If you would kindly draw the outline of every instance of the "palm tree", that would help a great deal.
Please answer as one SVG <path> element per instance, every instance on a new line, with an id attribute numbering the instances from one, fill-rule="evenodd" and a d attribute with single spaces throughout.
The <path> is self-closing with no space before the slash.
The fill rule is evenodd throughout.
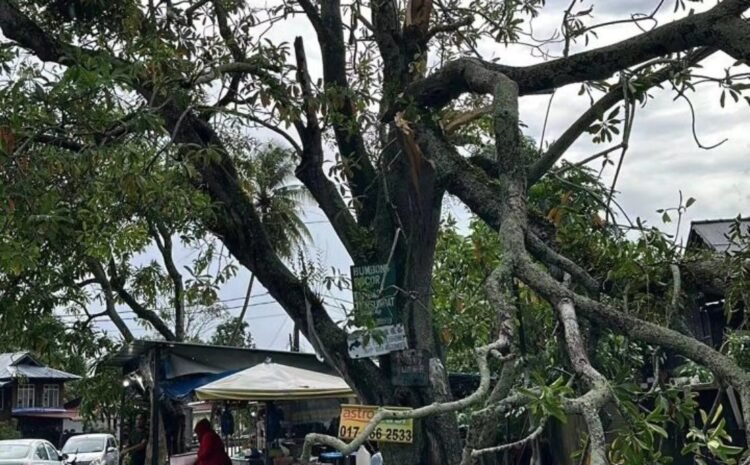
<path id="1" fill-rule="evenodd" d="M 252 161 L 249 195 L 254 199 L 254 203 L 275 250 L 283 258 L 292 258 L 304 242 L 310 238 L 310 234 L 301 217 L 303 203 L 311 198 L 309 192 L 302 184 L 289 182 L 295 179 L 295 167 L 294 152 L 275 145 L 270 144 L 260 149 Z"/>
<path id="2" fill-rule="evenodd" d="M 293 183 L 295 170 L 294 152 L 274 144 L 269 144 L 261 147 L 243 164 L 247 172 L 245 190 L 252 199 L 269 238 L 276 253 L 283 258 L 291 259 L 303 244 L 312 237 L 301 216 L 303 203 L 310 199 L 310 194 L 302 184 Z M 254 275 L 251 274 L 246 296 L 231 339 L 234 344 L 238 341 L 254 283 Z"/>

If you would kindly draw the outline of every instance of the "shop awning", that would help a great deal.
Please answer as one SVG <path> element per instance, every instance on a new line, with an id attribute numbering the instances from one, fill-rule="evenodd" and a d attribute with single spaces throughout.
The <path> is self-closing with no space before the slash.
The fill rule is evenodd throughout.
<path id="1" fill-rule="evenodd" d="M 197 397 L 202 400 L 294 400 L 324 398 L 341 398 L 355 395 L 352 390 L 340 377 L 275 363 L 266 362 L 228 376 L 200 387 L 195 390 Z"/>
<path id="2" fill-rule="evenodd" d="M 174 400 L 179 400 L 187 398 L 191 396 L 195 389 L 233 374 L 239 370 L 229 370 L 218 374 L 195 375 L 182 377 L 167 381 L 161 384 L 162 393 L 167 397 Z"/>

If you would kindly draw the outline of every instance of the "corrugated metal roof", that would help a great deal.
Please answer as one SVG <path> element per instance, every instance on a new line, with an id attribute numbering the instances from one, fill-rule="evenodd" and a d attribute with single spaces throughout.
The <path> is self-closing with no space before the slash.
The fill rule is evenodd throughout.
<path id="1" fill-rule="evenodd" d="M 4 353 L 0 354 L 0 380 L 9 380 L 18 378 L 41 379 L 74 380 L 81 377 L 63 371 L 48 367 L 42 365 L 37 361 L 27 352 L 16 352 L 12 353 Z"/>
<path id="2" fill-rule="evenodd" d="M 241 370 L 264 362 L 269 357 L 275 362 L 324 373 L 334 373 L 330 366 L 317 360 L 315 354 L 264 350 L 166 341 L 155 341 L 138 340 L 126 345 L 118 352 L 98 365 L 122 367 L 124 371 L 133 371 L 139 367 L 139 360 L 158 348 L 163 359 L 163 379 L 167 380 L 189 375 L 220 373 L 230 370 Z"/>
<path id="3" fill-rule="evenodd" d="M 718 220 L 696 221 L 691 224 L 691 228 L 688 240 L 688 244 L 695 244 L 697 238 L 705 246 L 722 253 L 726 252 L 730 253 L 740 251 L 742 247 L 740 245 L 733 243 L 729 240 L 730 229 L 736 220 L 733 219 L 729 220 Z M 750 228 L 750 218 L 741 220 L 742 228 Z"/>
<path id="4" fill-rule="evenodd" d="M 53 379 L 70 380 L 79 379 L 80 377 L 63 371 L 48 367 L 40 366 L 42 367 L 23 365 L 15 366 L 15 377 L 22 377 L 32 379 Z"/>

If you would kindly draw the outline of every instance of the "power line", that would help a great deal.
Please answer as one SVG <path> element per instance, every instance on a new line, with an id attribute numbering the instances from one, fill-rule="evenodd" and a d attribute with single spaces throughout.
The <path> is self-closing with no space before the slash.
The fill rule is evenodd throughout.
<path id="1" fill-rule="evenodd" d="M 272 348 L 280 335 L 282 330 L 287 326 L 287 321 L 283 321 L 281 325 L 277 331 L 270 345 Z"/>
<path id="2" fill-rule="evenodd" d="M 186 308 L 190 309 L 191 313 L 214 313 L 216 310 L 209 308 L 195 308 L 199 305 L 192 305 Z M 329 294 L 323 294 L 322 297 L 334 300 L 345 304 L 353 305 L 352 301 Z M 251 302 L 247 308 L 274 304 L 279 304 L 275 299 L 261 302 Z M 244 300 L 245 296 L 241 297 L 236 297 L 218 300 L 216 303 L 223 303 Z M 131 309 L 118 310 L 118 315 L 138 315 Z M 245 305 L 237 305 L 233 306 L 225 307 L 221 310 L 229 311 L 243 308 Z M 69 318 L 78 319 L 79 315 L 66 314 L 56 315 L 60 318 Z M 171 307 L 166 306 L 151 309 L 156 312 L 173 309 Z M 269 291 L 251 296 L 252 297 L 260 297 L 270 295 Z M 342 310 L 338 307 L 330 307 L 337 310 Z"/>
<path id="3" fill-rule="evenodd" d="M 247 317 L 245 318 L 246 322 L 248 320 L 252 321 L 282 317 L 288 315 L 285 313 L 279 313 L 281 314 L 270 315 L 266 315 Z M 124 321 L 137 321 L 149 323 L 147 322 L 149 321 L 142 318 L 136 317 L 125 317 L 120 319 Z M 97 320 L 96 319 L 93 321 L 104 322 L 111 322 L 111 319 Z M 108 315 L 101 315 L 102 319 Z M 221 320 L 217 320 L 217 324 L 221 323 Z"/>
<path id="4" fill-rule="evenodd" d="M 209 308 L 200 308 L 196 309 L 196 306 L 188 307 L 190 312 L 199 314 L 204 313 L 215 313 L 217 310 Z M 273 300 L 268 300 L 270 301 L 257 302 L 249 304 L 248 307 L 253 307 L 277 304 L 277 301 Z M 128 315 L 130 314 L 137 315 L 137 313 L 131 309 L 126 309 L 117 311 L 118 315 Z M 237 305 L 235 306 L 225 307 L 218 311 L 225 310 L 228 311 L 243 308 L 245 305 Z M 80 315 L 65 314 L 56 316 L 63 318 L 78 318 Z M 163 307 L 152 310 L 155 311 L 169 310 L 173 307 Z"/>
<path id="5" fill-rule="evenodd" d="M 126 322 L 148 322 L 142 318 L 138 317 L 136 313 L 131 309 L 117 311 L 122 320 Z M 289 316 L 282 309 L 282 313 L 267 315 L 256 315 L 246 316 L 243 321 L 256 321 Z M 55 316 L 63 323 L 67 323 L 84 320 L 87 316 L 81 315 L 64 314 Z M 330 299 L 347 304 L 353 305 L 352 301 L 329 294 L 323 294 L 321 297 Z M 278 304 L 277 300 L 267 300 L 269 301 L 256 302 L 249 304 L 248 308 Z M 108 323 L 114 326 L 114 324 L 105 314 L 91 321 L 97 324 Z M 140 331 L 142 335 L 147 333 L 147 329 L 140 326 L 133 326 L 128 325 L 131 331 Z M 344 316 L 348 316 L 345 309 L 331 305 L 329 308 Z M 190 311 L 193 313 L 213 313 L 215 310 L 208 308 L 203 308 Z M 218 302 L 231 302 L 240 300 L 244 300 L 244 296 L 219 300 Z M 286 320 L 275 334 L 272 346 L 279 337 L 281 331 L 286 325 Z M 229 311 L 243 308 L 244 304 L 235 306 L 225 307 L 223 310 Z M 269 291 L 252 296 L 255 297 L 270 295 Z M 170 309 L 171 307 L 156 308 L 156 311 Z M 132 316 L 121 316 L 123 315 L 134 315 Z"/>
<path id="6" fill-rule="evenodd" d="M 254 321 L 261 320 L 270 319 L 288 316 L 286 313 L 278 313 L 280 314 L 269 315 L 265 315 L 246 317 L 244 321 Z M 143 319 L 138 317 L 123 317 L 122 320 L 126 322 L 144 322 L 148 323 L 148 320 Z M 104 319 L 97 319 L 91 320 L 97 323 L 108 322 L 113 324 L 110 318 Z M 78 321 L 83 320 L 83 318 L 78 319 L 70 321 Z M 103 315 L 99 318 L 104 318 L 108 315 Z M 221 321 L 217 319 L 217 324 L 221 323 Z"/>

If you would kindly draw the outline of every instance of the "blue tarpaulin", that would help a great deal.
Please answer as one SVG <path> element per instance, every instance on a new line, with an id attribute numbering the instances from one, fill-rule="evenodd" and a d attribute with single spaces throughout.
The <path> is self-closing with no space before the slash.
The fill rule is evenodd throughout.
<path id="1" fill-rule="evenodd" d="M 175 400 L 185 399 L 193 394 L 194 390 L 204 385 L 216 381 L 241 370 L 229 370 L 219 373 L 189 375 L 166 381 L 161 384 L 161 391 L 165 397 Z"/>

